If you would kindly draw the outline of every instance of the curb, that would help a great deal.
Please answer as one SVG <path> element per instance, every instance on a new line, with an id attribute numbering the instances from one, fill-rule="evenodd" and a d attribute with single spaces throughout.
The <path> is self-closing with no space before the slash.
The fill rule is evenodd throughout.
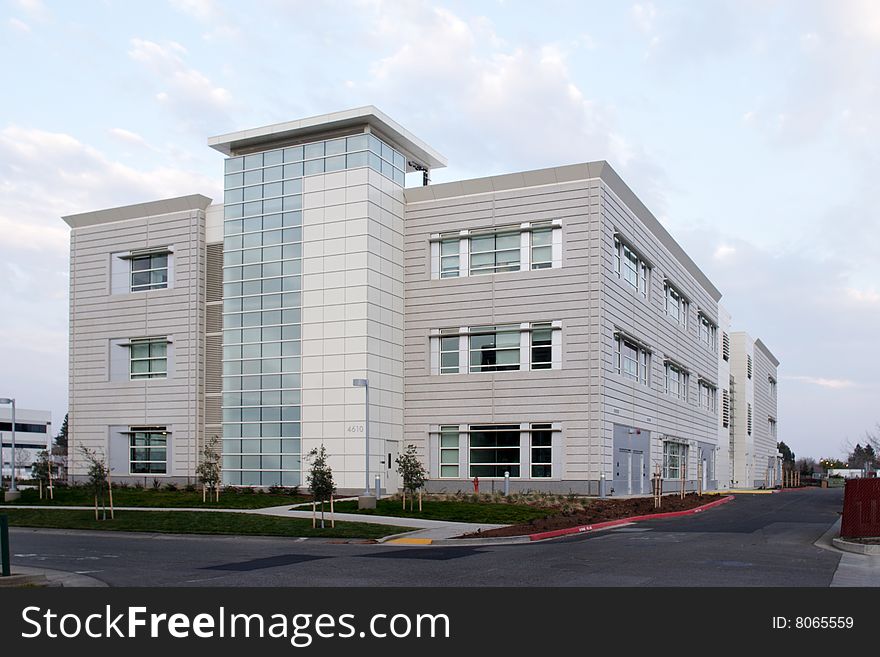
<path id="1" fill-rule="evenodd" d="M 672 518 L 695 514 L 726 503 L 734 499 L 731 494 L 720 499 L 695 508 L 682 511 L 635 516 L 626 518 L 544 532 L 528 535 L 529 541 L 538 541 L 614 527 L 639 521 L 663 518 Z"/>
<path id="2" fill-rule="evenodd" d="M 0 577 L 0 588 L 36 587 L 43 587 L 48 585 L 48 578 L 43 574 L 31 574 L 13 573 L 8 576 Z"/>
<path id="3" fill-rule="evenodd" d="M 880 544 L 865 544 L 852 542 L 840 537 L 833 537 L 832 542 L 833 546 L 843 551 L 863 555 L 880 555 Z"/>

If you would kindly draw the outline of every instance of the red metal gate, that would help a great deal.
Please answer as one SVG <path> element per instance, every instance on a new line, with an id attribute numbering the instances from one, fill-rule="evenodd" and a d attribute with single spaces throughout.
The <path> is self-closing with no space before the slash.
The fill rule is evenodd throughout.
<path id="1" fill-rule="evenodd" d="M 880 537 L 880 479 L 848 479 L 845 486 L 844 506 L 841 527 L 841 536 L 854 538 L 873 537 Z"/>

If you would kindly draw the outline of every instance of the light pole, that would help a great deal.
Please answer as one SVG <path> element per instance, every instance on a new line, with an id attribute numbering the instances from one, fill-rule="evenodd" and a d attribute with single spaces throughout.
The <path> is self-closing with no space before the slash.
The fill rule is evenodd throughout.
<path id="1" fill-rule="evenodd" d="M 0 398 L 0 404 L 11 404 L 12 409 L 11 418 L 11 464 L 12 468 L 11 475 L 11 481 L 10 492 L 13 493 L 17 492 L 15 476 L 15 452 L 16 448 L 15 429 L 15 398 Z M 2 475 L 2 440 L 0 440 L 0 475 Z"/>
<path id="2" fill-rule="evenodd" d="M 368 379 L 353 379 L 352 386 L 359 387 L 364 387 L 365 391 L 365 483 L 364 496 L 370 496 L 369 462 L 369 441 L 370 437 L 369 416 L 369 383 Z"/>

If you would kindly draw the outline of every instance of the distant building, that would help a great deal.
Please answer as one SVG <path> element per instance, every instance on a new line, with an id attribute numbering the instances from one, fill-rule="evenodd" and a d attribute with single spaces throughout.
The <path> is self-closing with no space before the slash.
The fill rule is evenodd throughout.
<path id="1" fill-rule="evenodd" d="M 17 479 L 31 478 L 31 465 L 35 462 L 40 451 L 49 451 L 52 441 L 51 412 L 30 409 L 16 408 L 15 439 L 16 447 L 14 459 Z M 0 441 L 2 441 L 2 474 L 4 479 L 11 476 L 13 467 L 11 406 L 0 406 Z"/>

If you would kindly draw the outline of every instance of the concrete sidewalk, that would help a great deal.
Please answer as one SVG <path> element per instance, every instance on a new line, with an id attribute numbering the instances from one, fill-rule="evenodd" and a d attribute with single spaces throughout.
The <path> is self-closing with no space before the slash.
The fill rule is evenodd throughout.
<path id="1" fill-rule="evenodd" d="M 488 523 L 467 523 L 416 518 L 347 513 L 335 513 L 335 520 L 342 522 L 355 522 L 413 528 L 413 532 L 406 533 L 406 538 L 423 539 L 441 539 L 457 537 L 463 534 L 506 526 Z M 114 507 L 115 511 L 203 512 L 234 513 L 253 514 L 302 519 L 312 519 L 312 511 L 291 509 L 290 505 L 253 509 L 183 508 L 148 507 Z M 67 510 L 93 510 L 95 507 L 79 506 L 22 505 L 4 505 L 0 508 L 16 509 Z M 325 521 L 329 521 L 329 512 L 325 510 Z M 400 534 L 393 538 L 404 536 Z"/>
<path id="2" fill-rule="evenodd" d="M 106 583 L 84 573 L 70 572 L 43 568 L 14 565 L 12 569 L 12 575 L 20 575 L 33 577 L 37 580 L 34 584 L 27 583 L 21 585 L 24 587 L 36 586 L 41 587 L 108 587 Z M 0 587 L 2 587 L 2 578 L 0 578 Z"/>
<path id="3" fill-rule="evenodd" d="M 830 587 L 880 587 L 880 556 L 874 555 L 862 555 L 843 551 L 833 545 L 833 539 L 840 534 L 841 519 L 838 519 L 814 544 L 818 547 L 838 553 L 841 557 L 831 583 Z"/>

